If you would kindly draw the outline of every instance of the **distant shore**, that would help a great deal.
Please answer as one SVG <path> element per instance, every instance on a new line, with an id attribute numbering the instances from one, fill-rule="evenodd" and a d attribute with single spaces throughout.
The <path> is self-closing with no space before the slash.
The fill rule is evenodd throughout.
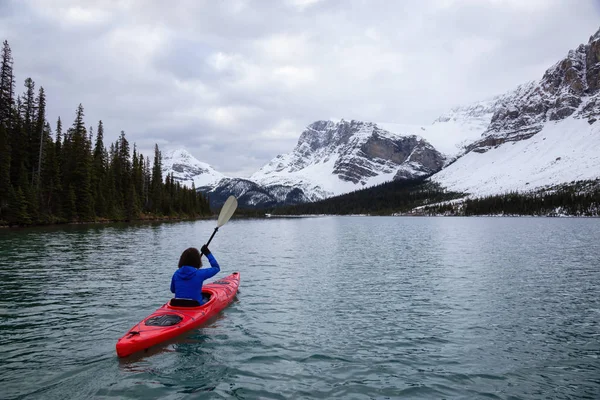
<path id="1" fill-rule="evenodd" d="M 66 221 L 30 224 L 24 225 L 11 225 L 3 223 L 0 223 L 0 228 L 12 229 L 15 228 L 44 227 L 79 225 L 100 225 L 122 223 L 126 224 L 133 223 L 156 222 L 169 222 L 184 221 L 203 220 L 207 220 L 215 218 L 214 214 L 205 216 L 188 217 L 174 216 L 144 216 L 140 218 L 127 220 L 119 219 L 108 219 L 102 218 L 91 221 Z"/>

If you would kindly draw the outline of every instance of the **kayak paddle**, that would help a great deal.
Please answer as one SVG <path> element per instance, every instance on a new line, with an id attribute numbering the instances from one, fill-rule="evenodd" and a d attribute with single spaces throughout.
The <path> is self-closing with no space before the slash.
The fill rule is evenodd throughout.
<path id="1" fill-rule="evenodd" d="M 238 204 L 237 199 L 232 194 L 226 201 L 223 206 L 220 212 L 218 219 L 217 226 L 206 244 L 207 248 L 214 236 L 220 227 L 227 223 L 236 210 Z"/>

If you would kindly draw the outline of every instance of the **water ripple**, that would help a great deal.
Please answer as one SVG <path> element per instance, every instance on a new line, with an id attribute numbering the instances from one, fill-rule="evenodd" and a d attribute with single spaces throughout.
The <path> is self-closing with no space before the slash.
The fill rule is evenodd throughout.
<path id="1" fill-rule="evenodd" d="M 316 219 L 231 221 L 210 245 L 225 273 L 240 271 L 242 282 L 237 300 L 216 319 L 200 329 L 146 352 L 120 361 L 115 354 L 115 342 L 125 331 L 170 298 L 169 283 L 181 251 L 189 246 L 199 246 L 212 232 L 214 221 L 87 227 L 39 228 L 0 232 L 0 360 L 0 398 L 152 398 L 169 399 L 206 398 L 356 398 L 600 398 L 600 219 L 392 218 L 320 218 Z"/>

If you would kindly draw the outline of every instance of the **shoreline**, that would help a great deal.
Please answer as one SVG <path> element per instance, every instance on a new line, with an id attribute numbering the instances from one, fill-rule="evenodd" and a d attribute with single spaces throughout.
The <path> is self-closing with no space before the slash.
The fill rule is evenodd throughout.
<path id="1" fill-rule="evenodd" d="M 16 225 L 0 224 L 0 229 L 17 229 L 41 227 L 77 226 L 84 225 L 97 225 L 116 224 L 121 223 L 126 224 L 152 222 L 173 222 L 186 221 L 205 220 L 214 219 L 213 215 L 208 216 L 186 217 L 170 217 L 166 216 L 160 217 L 147 217 L 130 220 L 108 219 L 104 219 L 104 218 L 92 221 L 75 221 L 61 222 L 39 223 L 24 225 Z"/>
<path id="2" fill-rule="evenodd" d="M 375 214 L 377 215 L 365 214 L 310 214 L 288 215 L 275 215 L 271 214 L 265 217 L 267 219 L 273 219 L 280 218 L 284 219 L 297 218 L 307 218 L 330 217 L 336 216 L 337 217 L 460 217 L 469 218 L 473 217 L 500 218 L 579 218 L 600 218 L 600 215 L 594 216 L 561 214 L 559 215 L 540 215 L 518 214 L 492 214 L 470 215 L 451 215 L 437 214 L 431 215 L 425 214 L 405 213 L 407 214 L 394 213 L 396 214 L 383 215 Z"/>

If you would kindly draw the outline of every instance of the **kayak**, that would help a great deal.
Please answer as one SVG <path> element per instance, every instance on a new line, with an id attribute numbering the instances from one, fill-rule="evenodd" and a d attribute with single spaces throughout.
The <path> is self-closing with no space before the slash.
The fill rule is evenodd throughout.
<path id="1" fill-rule="evenodd" d="M 226 277 L 203 286 L 202 291 L 204 298 L 209 297 L 208 301 L 199 307 L 197 300 L 185 299 L 172 299 L 133 327 L 122 337 L 116 342 L 116 352 L 119 357 L 125 357 L 137 352 L 141 351 L 178 336 L 183 333 L 198 327 L 215 316 L 231 303 L 238 290 L 240 277 L 238 271 Z"/>

